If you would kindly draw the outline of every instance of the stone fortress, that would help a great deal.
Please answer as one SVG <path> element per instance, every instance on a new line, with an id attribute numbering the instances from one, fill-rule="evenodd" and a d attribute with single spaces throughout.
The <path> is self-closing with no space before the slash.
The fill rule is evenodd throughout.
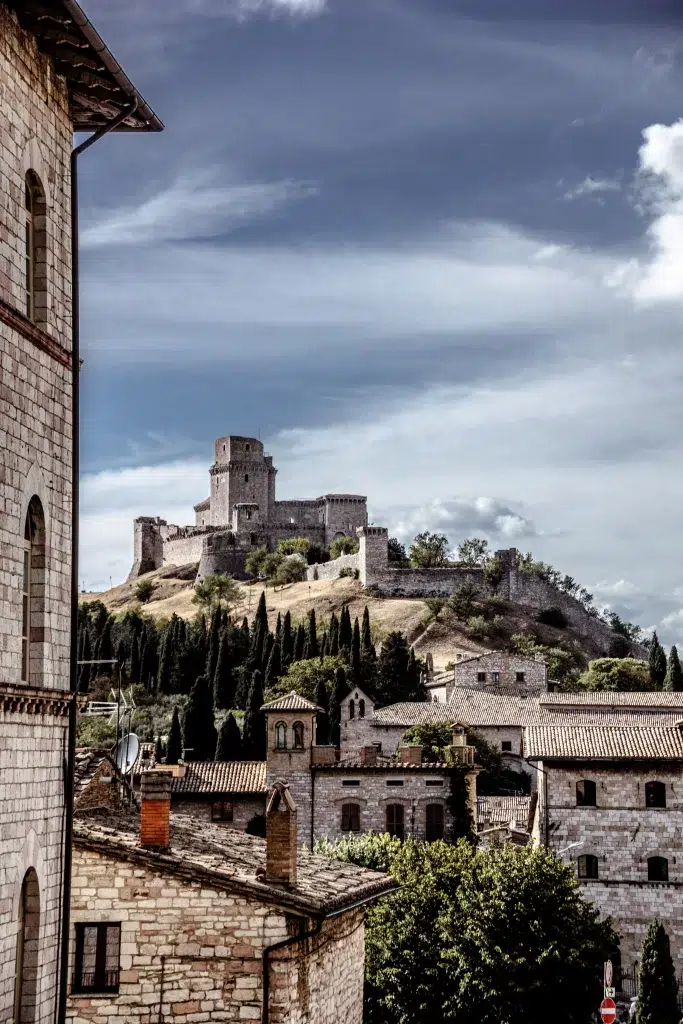
<path id="1" fill-rule="evenodd" d="M 280 540 L 304 537 L 323 547 L 328 547 L 337 537 L 355 536 L 357 528 L 367 526 L 367 500 L 365 496 L 350 494 L 329 494 L 313 499 L 277 501 L 275 495 L 276 470 L 271 456 L 264 453 L 263 444 L 255 438 L 229 435 L 216 439 L 214 446 L 215 461 L 210 470 L 210 495 L 194 507 L 196 521 L 190 526 L 173 525 L 157 517 L 138 517 L 134 524 L 134 564 L 127 579 L 132 580 L 145 573 L 165 566 L 198 563 L 199 578 L 214 573 L 228 573 L 237 578 L 245 578 L 245 558 L 252 550 L 264 546 L 274 550 Z"/>

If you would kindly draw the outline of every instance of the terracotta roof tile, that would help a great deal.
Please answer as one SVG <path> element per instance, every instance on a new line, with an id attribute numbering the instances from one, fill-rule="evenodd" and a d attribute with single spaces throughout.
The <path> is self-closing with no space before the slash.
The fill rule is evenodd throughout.
<path id="1" fill-rule="evenodd" d="M 518 825 L 526 829 L 529 818 L 531 799 L 529 795 L 511 795 L 507 796 L 477 796 L 477 818 L 480 829 L 498 825 L 508 825 L 513 818 Z"/>
<path id="2" fill-rule="evenodd" d="M 582 707 L 587 705 L 614 706 L 624 707 L 629 706 L 636 708 L 644 707 L 653 708 L 676 708 L 683 711 L 683 693 L 671 691 L 643 691 L 627 692 L 605 691 L 594 691 L 592 692 L 575 693 L 557 692 L 544 694 L 540 700 L 543 705 L 552 706 L 557 705 Z"/>
<path id="3" fill-rule="evenodd" d="M 272 711 L 308 711 L 323 712 L 323 709 L 309 701 L 292 690 L 287 694 L 280 697 L 262 706 L 261 710 Z"/>
<path id="4" fill-rule="evenodd" d="M 172 790 L 173 795 L 184 794 L 266 794 L 266 763 L 249 761 L 226 762 L 213 761 L 209 762 L 187 762 L 185 777 L 173 777 Z"/>
<path id="5" fill-rule="evenodd" d="M 530 726 L 524 731 L 524 756 L 536 759 L 648 759 L 683 760 L 683 735 L 680 728 L 666 727 L 650 727 L 590 726 L 579 725 L 575 726 Z"/>

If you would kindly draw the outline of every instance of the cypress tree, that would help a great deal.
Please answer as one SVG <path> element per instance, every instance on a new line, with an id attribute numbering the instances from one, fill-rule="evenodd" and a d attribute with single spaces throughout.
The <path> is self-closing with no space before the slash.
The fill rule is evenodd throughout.
<path id="1" fill-rule="evenodd" d="M 351 646 L 352 642 L 352 630 L 350 614 L 347 606 L 343 606 L 341 613 L 339 627 L 339 649 L 340 653 L 346 651 L 346 658 L 350 657 Z"/>
<path id="2" fill-rule="evenodd" d="M 367 658 L 373 662 L 376 661 L 376 652 L 372 641 L 369 612 L 367 605 L 366 605 L 363 613 L 361 635 L 361 649 L 363 657 Z"/>
<path id="3" fill-rule="evenodd" d="M 306 632 L 302 623 L 300 623 L 297 630 L 292 659 L 293 662 L 297 662 L 303 660 L 305 655 L 306 641 Z"/>
<path id="4" fill-rule="evenodd" d="M 258 670 L 253 673 L 244 719 L 243 734 L 243 755 L 245 760 L 266 760 L 266 721 L 265 712 L 260 710 L 264 702 L 263 691 L 262 673 Z"/>
<path id="5" fill-rule="evenodd" d="M 268 631 L 268 618 L 266 600 L 265 590 L 261 592 L 261 593 L 254 621 L 254 632 L 256 632 L 256 627 L 259 622 L 264 626 L 266 634 Z"/>
<path id="6" fill-rule="evenodd" d="M 79 666 L 78 683 L 78 688 L 79 692 L 87 692 L 92 666 L 87 664 Z M 89 630 L 85 627 L 80 661 L 88 661 L 92 658 Z"/>
<path id="7" fill-rule="evenodd" d="M 273 634 L 269 632 L 266 635 L 264 644 L 262 664 L 261 669 L 265 672 L 269 660 L 275 643 Z"/>
<path id="8" fill-rule="evenodd" d="M 282 648 L 282 621 L 281 614 L 282 613 L 278 612 L 277 620 L 276 624 L 275 637 L 276 642 L 279 642 Z"/>
<path id="9" fill-rule="evenodd" d="M 127 670 L 127 661 L 125 644 L 122 639 L 117 643 L 116 654 L 117 664 L 115 668 L 117 675 L 120 671 L 122 679 L 129 678 Z"/>
<path id="10" fill-rule="evenodd" d="M 211 620 L 211 623 L 208 640 L 208 645 L 206 659 L 206 674 L 208 678 L 213 680 L 215 676 L 220 642 L 220 631 L 222 623 L 222 614 L 220 606 L 214 610 Z"/>
<path id="11" fill-rule="evenodd" d="M 662 689 L 666 675 L 667 667 L 665 653 L 659 642 L 656 632 L 654 632 L 651 643 L 649 654 L 649 669 L 651 681 L 655 689 Z"/>
<path id="12" fill-rule="evenodd" d="M 240 729 L 231 711 L 224 720 L 219 731 L 217 744 L 215 754 L 215 760 L 224 762 L 242 760 L 242 739 Z"/>
<path id="13" fill-rule="evenodd" d="M 155 763 L 158 764 L 162 763 L 163 759 L 163 746 L 162 741 L 160 736 L 157 736 L 155 743 Z"/>
<path id="14" fill-rule="evenodd" d="M 329 646 L 329 655 L 335 657 L 339 655 L 339 624 L 333 613 L 330 625 Z"/>
<path id="15" fill-rule="evenodd" d="M 210 682 L 206 676 L 200 676 L 196 681 L 191 691 L 186 704 L 183 722 L 183 739 L 184 747 L 192 751 L 191 760 L 196 761 L 205 761 L 213 759 L 217 742 L 217 734 L 214 722 L 213 691 Z"/>
<path id="16" fill-rule="evenodd" d="M 129 679 L 132 684 L 136 685 L 140 683 L 140 639 L 134 635 L 131 637 L 131 648 L 129 668 Z"/>
<path id="17" fill-rule="evenodd" d="M 667 673 L 664 688 L 672 691 L 679 692 L 683 691 L 683 674 L 676 646 L 674 644 L 670 650 Z"/>
<path id="18" fill-rule="evenodd" d="M 329 655 L 329 644 L 327 631 L 325 631 L 320 645 L 320 659 L 322 660 Z"/>
<path id="19" fill-rule="evenodd" d="M 257 670 L 262 670 L 264 655 L 264 651 L 267 635 L 267 627 L 264 627 L 262 621 L 256 622 L 256 631 L 254 634 L 248 661 L 248 667 L 251 673 Z"/>
<path id="20" fill-rule="evenodd" d="M 182 738 L 180 720 L 178 707 L 176 705 L 173 710 L 171 725 L 168 738 L 166 752 L 166 764 L 177 764 L 182 757 Z"/>
<path id="21" fill-rule="evenodd" d="M 308 626 L 308 658 L 311 659 L 319 656 L 319 648 L 317 636 L 317 629 L 315 609 L 312 608 L 309 613 Z"/>
<path id="22" fill-rule="evenodd" d="M 161 694 L 170 694 L 172 659 L 172 641 L 170 636 L 167 632 L 162 639 L 156 683 L 156 691 Z"/>
<path id="23" fill-rule="evenodd" d="M 350 664 L 351 686 L 358 686 L 362 685 L 361 650 L 360 631 L 358 619 L 357 617 L 354 623 L 350 659 Z"/>
<path id="24" fill-rule="evenodd" d="M 274 642 L 272 648 L 268 661 L 265 676 L 265 687 L 266 691 L 270 691 L 276 685 L 282 674 L 281 651 L 279 642 Z"/>
<path id="25" fill-rule="evenodd" d="M 408 673 L 410 656 L 409 647 L 405 636 L 399 631 L 393 631 L 384 639 L 378 661 L 377 697 L 380 705 L 385 705 L 398 702 L 411 700 L 411 684 Z"/>
<path id="26" fill-rule="evenodd" d="M 140 683 L 146 687 L 149 692 L 154 692 L 155 688 L 153 656 L 153 652 L 152 645 L 146 634 L 142 634 L 140 640 L 140 660 L 139 677 Z"/>
<path id="27" fill-rule="evenodd" d="M 97 644 L 97 659 L 101 661 L 110 661 L 114 658 L 114 654 L 111 633 L 111 618 L 108 618 L 103 628 Z M 102 665 L 94 666 L 96 675 L 108 675 L 112 674 L 112 666 Z"/>
<path id="28" fill-rule="evenodd" d="M 639 973 L 639 987 L 636 1009 L 636 1024 L 679 1024 L 680 1016 L 677 1000 L 677 987 L 675 971 L 671 955 L 669 938 L 662 924 L 655 919 L 650 925 L 642 946 Z"/>
<path id="29" fill-rule="evenodd" d="M 291 626 L 291 615 L 288 610 L 285 614 L 282 626 L 281 654 L 283 667 L 287 666 L 293 661 L 294 645 L 294 639 Z"/>
<path id="30" fill-rule="evenodd" d="M 226 630 L 221 635 L 213 683 L 214 691 L 214 705 L 216 709 L 229 709 L 234 706 L 235 692 L 235 682 L 233 674 L 231 653 Z"/>
<path id="31" fill-rule="evenodd" d="M 341 702 L 347 696 L 348 690 L 346 682 L 346 673 L 342 666 L 336 670 L 333 690 L 331 699 L 329 703 L 329 742 L 338 747 L 340 746 L 341 708 Z"/>
<path id="32" fill-rule="evenodd" d="M 323 710 L 316 715 L 316 744 L 323 745 L 329 743 L 329 696 L 325 682 L 320 678 L 317 683 L 316 694 L 316 704 Z"/>

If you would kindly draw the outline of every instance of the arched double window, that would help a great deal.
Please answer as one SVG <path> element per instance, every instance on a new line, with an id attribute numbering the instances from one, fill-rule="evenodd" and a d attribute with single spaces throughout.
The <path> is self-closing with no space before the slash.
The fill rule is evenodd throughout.
<path id="1" fill-rule="evenodd" d="M 668 862 L 667 858 L 659 856 L 652 856 L 647 860 L 648 870 L 648 881 L 665 882 L 669 881 Z"/>
<path id="2" fill-rule="evenodd" d="M 30 169 L 25 176 L 25 293 L 26 317 L 35 322 L 42 322 L 46 320 L 47 304 L 46 211 L 45 193 L 37 174 Z"/>
<path id="3" fill-rule="evenodd" d="M 355 702 L 352 698 L 349 702 L 349 718 L 350 720 L 355 718 Z"/>
<path id="4" fill-rule="evenodd" d="M 293 747 L 297 750 L 304 750 L 304 726 L 302 722 L 298 721 L 293 723 Z"/>
<path id="5" fill-rule="evenodd" d="M 287 748 L 287 725 L 283 722 L 278 722 L 275 727 L 275 748 L 278 750 L 283 750 Z"/>
<path id="6" fill-rule="evenodd" d="M 39 498 L 34 495 L 29 504 L 24 527 L 24 541 L 22 575 L 21 678 L 23 682 L 32 682 L 38 684 L 42 681 L 45 597 L 45 520 L 42 505 Z"/>
<path id="7" fill-rule="evenodd" d="M 34 870 L 30 869 L 24 877 L 21 890 L 17 928 L 14 994 L 14 1024 L 33 1024 L 36 1018 L 37 989 L 39 958 L 40 899 L 38 879 Z"/>
<path id="8" fill-rule="evenodd" d="M 663 782 L 657 780 L 647 781 L 645 788 L 645 800 L 646 808 L 666 808 L 666 788 Z"/>
<path id="9" fill-rule="evenodd" d="M 578 877 L 582 879 L 598 879 L 598 858 L 594 855 L 589 854 L 578 857 Z"/>
<path id="10" fill-rule="evenodd" d="M 596 785 L 594 781 L 590 780 L 582 780 L 576 783 L 576 806 L 587 806 L 596 807 Z"/>
<path id="11" fill-rule="evenodd" d="M 356 832 L 360 831 L 360 806 L 356 803 L 346 803 L 342 805 L 342 813 L 341 830 L 345 832 Z"/>

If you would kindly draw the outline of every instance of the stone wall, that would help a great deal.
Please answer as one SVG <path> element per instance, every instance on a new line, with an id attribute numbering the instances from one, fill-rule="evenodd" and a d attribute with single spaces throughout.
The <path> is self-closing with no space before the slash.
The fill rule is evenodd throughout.
<path id="1" fill-rule="evenodd" d="M 336 559 L 328 561 L 327 563 L 320 563 L 308 566 L 307 573 L 307 580 L 319 579 L 324 580 L 337 579 L 341 569 L 359 570 L 359 553 L 343 555 Z"/>
<path id="2" fill-rule="evenodd" d="M 228 828 L 244 830 L 254 815 L 265 813 L 265 797 L 254 796 L 248 797 L 219 798 L 233 804 L 233 822 L 215 822 L 215 824 L 224 824 Z M 211 821 L 211 811 L 213 799 L 203 796 L 199 796 L 194 799 L 179 799 L 173 798 L 173 811 L 191 815 L 202 820 Z"/>
<path id="3" fill-rule="evenodd" d="M 456 662 L 453 674 L 453 685 L 470 689 L 536 695 L 547 689 L 547 667 L 544 661 L 500 651 L 494 651 L 478 657 L 464 657 Z M 446 686 L 446 699 L 450 699 L 453 687 Z M 522 673 L 524 677 L 521 681 L 517 679 L 518 673 Z"/>
<path id="4" fill-rule="evenodd" d="M 179 1024 L 209 1021 L 232 1022 L 261 1019 L 263 983 L 262 954 L 264 947 L 294 935 L 299 922 L 275 907 L 147 868 L 89 851 L 77 844 L 74 851 L 72 924 L 106 922 L 122 924 L 119 993 L 98 997 L 70 994 L 67 1017 L 75 1024 L 109 1024 L 114 1019 L 126 1020 L 126 1024 L 154 1024 L 161 1019 Z M 362 1001 L 364 932 L 362 911 L 354 911 L 325 923 L 318 938 L 273 954 L 270 970 L 271 999 L 269 1020 L 274 1024 L 362 1024 Z M 163 997 L 160 1006 L 161 957 L 165 957 Z M 76 932 L 72 926 L 71 963 L 73 971 Z"/>

